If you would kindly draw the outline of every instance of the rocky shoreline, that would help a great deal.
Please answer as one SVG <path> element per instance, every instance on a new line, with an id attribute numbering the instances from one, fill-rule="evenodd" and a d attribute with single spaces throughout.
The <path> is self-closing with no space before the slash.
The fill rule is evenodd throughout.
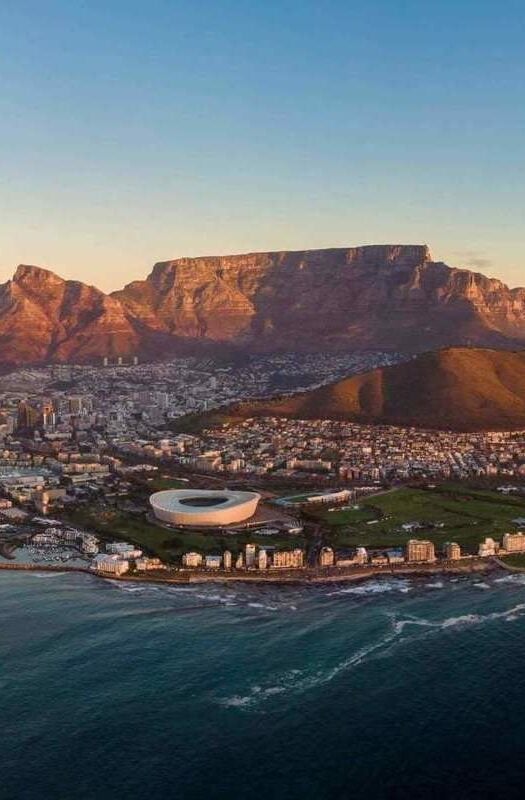
<path id="1" fill-rule="evenodd" d="M 442 574 L 472 574 L 505 569 L 520 571 L 509 567 L 500 559 L 473 559 L 462 563 L 400 565 L 396 567 L 375 567 L 322 570 L 309 568 L 281 573 L 270 573 L 266 575 L 256 571 L 240 573 L 236 572 L 224 573 L 197 571 L 181 571 L 164 575 L 132 574 L 118 576 L 102 574 L 85 567 L 61 565 L 42 565 L 26 563 L 0 563 L 0 571 L 69 572 L 84 573 L 101 579 L 123 582 L 162 584 L 178 584 L 183 585 L 205 583 L 246 583 L 262 585 L 289 584 L 301 585 L 331 583 L 365 580 L 382 576 L 424 576 Z"/>

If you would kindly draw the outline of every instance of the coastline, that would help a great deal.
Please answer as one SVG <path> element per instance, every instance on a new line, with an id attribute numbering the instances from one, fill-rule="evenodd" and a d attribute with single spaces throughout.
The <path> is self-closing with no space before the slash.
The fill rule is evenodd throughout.
<path id="1" fill-rule="evenodd" d="M 415 577 L 444 574 L 476 574 L 503 569 L 514 572 L 525 571 L 505 565 L 501 559 L 477 559 L 461 564 L 425 564 L 403 565 L 396 567 L 382 567 L 350 568 L 328 572 L 323 572 L 310 568 L 278 574 L 272 573 L 267 575 L 256 572 L 234 573 L 222 573 L 197 571 L 174 573 L 167 576 L 142 574 L 112 575 L 93 571 L 87 567 L 60 565 L 42 565 L 26 563 L 0 563 L 0 571 L 50 572 L 59 573 L 82 573 L 104 580 L 124 582 L 181 585 L 212 583 L 216 584 L 237 583 L 245 583 L 263 585 L 303 585 L 361 581 L 384 576 L 390 577 L 411 575 Z"/>

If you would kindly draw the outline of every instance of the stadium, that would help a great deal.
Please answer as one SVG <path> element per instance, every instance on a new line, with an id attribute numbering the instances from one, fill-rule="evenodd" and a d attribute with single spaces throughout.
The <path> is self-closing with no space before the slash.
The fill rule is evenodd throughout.
<path id="1" fill-rule="evenodd" d="M 261 495 L 255 492 L 247 491 L 213 490 L 181 489 L 159 491 L 150 496 L 149 502 L 157 519 L 174 526 L 209 527 L 219 527 L 242 522 L 250 518 L 255 514 Z"/>

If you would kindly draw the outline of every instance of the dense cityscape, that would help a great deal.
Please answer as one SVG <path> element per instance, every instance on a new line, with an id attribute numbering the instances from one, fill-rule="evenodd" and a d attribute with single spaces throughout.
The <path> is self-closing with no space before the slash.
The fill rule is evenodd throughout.
<path id="1" fill-rule="evenodd" d="M 100 366 L 55 366 L 18 370 L 4 377 L 0 416 L 0 516 L 0 563 L 66 564 L 117 576 L 144 573 L 178 577 L 191 573 L 218 573 L 246 577 L 302 570 L 318 577 L 353 568 L 399 568 L 404 564 L 431 564 L 522 552 L 524 513 L 517 510 L 507 530 L 494 530 L 501 540 L 480 531 L 477 543 L 469 540 L 467 549 L 454 540 L 439 543 L 414 538 L 392 547 L 340 544 L 329 525 L 338 518 L 351 520 L 368 511 L 373 498 L 415 482 L 424 485 L 447 481 L 496 480 L 500 495 L 521 494 L 521 480 L 525 475 L 525 432 L 458 433 L 324 420 L 250 419 L 187 432 L 183 423 L 192 416 L 237 401 L 321 385 L 345 374 L 404 359 L 402 354 L 369 353 L 328 358 L 290 354 L 271 357 L 253 357 L 237 365 L 190 358 L 156 364 L 104 360 Z M 213 531 L 223 538 L 211 539 L 208 531 L 199 528 L 201 548 L 184 548 L 184 525 L 165 524 L 150 508 L 150 495 L 159 490 L 222 488 L 235 485 L 247 488 L 256 486 L 262 497 L 255 514 L 238 525 L 216 524 Z M 141 532 L 125 537 L 139 526 L 182 542 L 178 550 L 148 545 Z M 438 519 L 425 525 L 412 517 L 397 529 L 406 535 L 444 527 Z M 128 528 L 111 527 L 116 515 L 127 520 Z M 350 529 L 358 538 L 365 524 Z"/>

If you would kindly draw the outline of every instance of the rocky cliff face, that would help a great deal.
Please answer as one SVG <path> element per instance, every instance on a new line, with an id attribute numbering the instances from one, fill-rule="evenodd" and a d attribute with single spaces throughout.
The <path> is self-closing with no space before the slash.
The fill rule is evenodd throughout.
<path id="1" fill-rule="evenodd" d="M 510 347 L 525 343 L 525 289 L 510 289 L 501 282 L 467 270 L 455 269 L 433 261 L 426 246 L 393 245 L 181 259 L 156 264 L 148 277 L 110 295 L 76 281 L 65 281 L 51 272 L 36 267 L 20 266 L 12 280 L 0 286 L 0 361 L 16 363 L 52 360 L 88 360 L 97 356 L 135 353 L 158 357 L 208 344 L 269 352 L 276 350 L 334 350 L 375 348 L 416 351 L 461 344 Z"/>
<path id="2" fill-rule="evenodd" d="M 145 320 L 156 329 L 182 337 L 230 342 L 262 351 L 277 349 L 318 349 L 379 348 L 417 350 L 452 344 L 496 344 L 525 339 L 525 289 L 510 290 L 503 283 L 466 270 L 452 269 L 441 263 L 433 262 L 428 247 L 395 245 L 295 252 L 267 253 L 177 260 L 156 264 L 147 280 L 130 284 L 115 295 L 132 315 Z"/>
<path id="3" fill-rule="evenodd" d="M 0 286 L 0 362 L 7 363 L 40 362 L 49 360 L 66 361 L 75 360 L 84 361 L 102 354 L 115 354 L 140 348 L 140 339 L 121 304 L 116 300 L 95 288 L 76 281 L 65 281 L 50 271 L 31 266 L 21 265 L 16 271 L 13 279 Z"/>

